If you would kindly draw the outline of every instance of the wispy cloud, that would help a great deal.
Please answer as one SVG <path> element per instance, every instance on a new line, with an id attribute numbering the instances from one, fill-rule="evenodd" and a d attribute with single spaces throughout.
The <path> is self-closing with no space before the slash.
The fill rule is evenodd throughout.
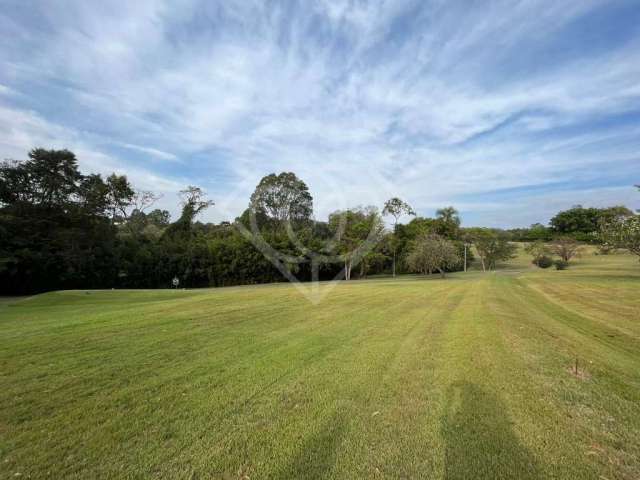
<path id="1" fill-rule="evenodd" d="M 140 180 L 168 190 L 186 182 L 202 184 L 227 209 L 208 212 L 214 221 L 240 212 L 259 177 L 276 170 L 294 170 L 309 184 L 315 197 L 316 215 L 321 218 L 341 202 L 381 204 L 390 191 L 404 197 L 425 215 L 441 204 L 459 204 L 471 222 L 507 225 L 546 221 L 550 210 L 526 198 L 536 198 L 538 184 L 565 184 L 547 193 L 550 204 L 562 208 L 580 197 L 579 182 L 598 177 L 599 187 L 590 187 L 588 199 L 604 198 L 614 203 L 635 202 L 630 186 L 640 154 L 640 82 L 640 34 L 635 27 L 640 15 L 633 2 L 580 1 L 569 4 L 539 0 L 511 2 L 372 1 L 324 0 L 311 3 L 244 1 L 215 2 L 146 0 L 137 2 L 69 2 L 64 11 L 44 1 L 27 6 L 14 2 L 0 14 L 0 28 L 8 34 L 0 45 L 0 103 L 2 156 L 23 156 L 33 145 L 72 145 L 83 149 L 86 168 L 93 166 L 92 155 L 107 155 L 113 167 L 143 173 Z M 500 190 L 514 193 L 495 197 Z"/>
<path id="2" fill-rule="evenodd" d="M 132 150 L 144 153 L 156 158 L 169 161 L 180 161 L 176 155 L 153 148 L 130 144 L 126 143 L 122 143 L 116 142 L 115 145 L 123 147 Z"/>

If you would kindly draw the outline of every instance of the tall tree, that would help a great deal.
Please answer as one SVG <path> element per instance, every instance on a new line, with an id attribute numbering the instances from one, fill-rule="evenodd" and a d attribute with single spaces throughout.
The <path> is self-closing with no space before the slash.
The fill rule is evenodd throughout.
<path id="1" fill-rule="evenodd" d="M 448 238 L 453 239 L 457 237 L 458 232 L 461 222 L 458 211 L 452 206 L 450 206 L 436 210 L 436 229 L 439 234 Z"/>
<path id="2" fill-rule="evenodd" d="M 386 201 L 382 212 L 383 216 L 393 216 L 393 235 L 391 241 L 392 245 L 392 269 L 393 277 L 397 276 L 396 275 L 397 248 L 398 246 L 397 230 L 398 220 L 404 215 L 410 215 L 415 216 L 416 214 L 410 205 L 399 198 L 394 197 Z"/>
<path id="3" fill-rule="evenodd" d="M 97 174 L 84 176 L 79 172 L 75 155 L 67 150 L 33 149 L 24 162 L 7 161 L 0 164 L 0 279 L 1 290 L 8 292 L 23 293 L 56 288 L 84 288 L 113 286 L 116 272 L 115 231 L 107 216 L 112 206 L 108 184 Z M 130 189 L 126 180 L 120 184 L 124 190 Z"/>
<path id="4" fill-rule="evenodd" d="M 191 222 L 200 213 L 205 209 L 215 204 L 212 200 L 206 200 L 206 193 L 199 187 L 190 185 L 185 189 L 179 192 L 183 209 L 183 216 L 187 217 Z"/>
<path id="5" fill-rule="evenodd" d="M 111 213 L 111 219 L 114 224 L 121 224 L 128 218 L 127 209 L 131 204 L 135 194 L 126 177 L 127 176 L 119 176 L 114 173 L 108 177 L 106 181 L 108 202 Z"/>
<path id="6" fill-rule="evenodd" d="M 310 220 L 313 212 L 313 200 L 306 184 L 291 172 L 283 172 L 277 175 L 271 174 L 263 177 L 257 186 L 250 199 L 250 212 L 258 217 L 263 215 L 271 219 L 277 228 L 300 224 L 302 222 Z"/>
<path id="7" fill-rule="evenodd" d="M 0 168 L 0 203 L 17 205 L 22 203 L 47 209 L 56 208 L 62 208 L 72 200 L 72 196 L 77 193 L 82 176 L 79 172 L 75 155 L 67 150 L 49 150 L 38 148 L 29 151 L 28 160 L 23 162 L 13 161 L 4 161 Z"/>
<path id="8" fill-rule="evenodd" d="M 214 202 L 206 199 L 206 193 L 199 187 L 190 185 L 179 193 L 181 199 L 182 209 L 180 218 L 166 229 L 165 234 L 168 237 L 189 237 L 192 233 L 192 227 L 195 217 L 208 207 L 212 206 Z"/>

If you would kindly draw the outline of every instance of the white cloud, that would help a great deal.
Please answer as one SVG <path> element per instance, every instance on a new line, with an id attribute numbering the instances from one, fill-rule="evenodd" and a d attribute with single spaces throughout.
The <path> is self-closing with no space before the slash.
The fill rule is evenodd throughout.
<path id="1" fill-rule="evenodd" d="M 538 0 L 519 3 L 496 1 L 470 6 L 468 2 L 366 1 L 327 0 L 291 7 L 254 1 L 211 2 L 146 0 L 138 2 L 110 2 L 98 5 L 71 1 L 64 12 L 41 3 L 39 9 L 49 20 L 51 29 L 29 39 L 18 35 L 14 51 L 0 51 L 0 61 L 11 66 L 11 87 L 36 75 L 44 82 L 61 83 L 75 108 L 101 118 L 110 131 L 85 134 L 80 124 L 71 132 L 52 114 L 36 113 L 12 106 L 18 120 L 0 139 L 5 151 L 31 148 L 33 140 L 52 147 L 70 139 L 85 152 L 101 152 L 100 142 L 114 144 L 170 164 L 197 154 L 199 165 L 182 164 L 171 173 L 151 175 L 148 166 L 117 159 L 95 161 L 96 167 L 111 165 L 133 172 L 145 184 L 176 190 L 192 168 L 199 184 L 215 185 L 214 200 L 229 197 L 237 215 L 246 204 L 251 184 L 272 171 L 293 170 L 306 180 L 314 193 L 319 218 L 333 209 L 339 196 L 355 204 L 382 203 L 390 190 L 423 208 L 452 203 L 463 195 L 570 180 L 578 167 L 597 164 L 604 155 L 627 162 L 634 150 L 635 131 L 573 132 L 560 139 L 538 137 L 547 132 L 604 117 L 640 109 L 640 37 L 596 56 L 570 58 L 523 75 L 508 76 L 508 61 L 531 45 L 544 44 L 564 27 L 604 3 L 596 0 L 564 4 Z M 481 142 L 467 142 L 508 122 L 508 134 L 488 136 Z M 229 181 L 213 182 L 222 167 Z M 220 221 L 222 213 L 212 210 L 209 218 Z M 5 18 L 3 24 L 17 26 L 21 21 Z M 19 92 L 0 92 L 11 99 Z M 24 56 L 25 45 L 36 45 Z M 590 144 L 591 152 L 577 151 Z"/>
<path id="2" fill-rule="evenodd" d="M 180 162 L 177 156 L 171 153 L 166 152 L 153 148 L 136 145 L 125 143 L 114 143 L 117 145 L 129 149 L 141 152 L 163 160 L 171 161 L 176 162 Z"/>
<path id="3" fill-rule="evenodd" d="M 0 131 L 5 132 L 0 138 L 0 147 L 4 153 L 4 158 L 20 160 L 26 158 L 28 152 L 33 148 L 41 147 L 45 148 L 68 149 L 76 154 L 80 170 L 85 173 L 100 173 L 104 175 L 115 173 L 127 176 L 135 187 L 146 190 L 152 190 L 165 196 L 159 205 L 175 212 L 175 197 L 178 191 L 191 182 L 187 179 L 167 178 L 140 167 L 126 163 L 91 146 L 83 138 L 80 132 L 50 123 L 34 112 L 16 110 L 0 106 Z"/>
<path id="4" fill-rule="evenodd" d="M 12 89 L 2 84 L 0 84 L 0 95 L 7 95 L 12 94 L 14 93 Z"/>

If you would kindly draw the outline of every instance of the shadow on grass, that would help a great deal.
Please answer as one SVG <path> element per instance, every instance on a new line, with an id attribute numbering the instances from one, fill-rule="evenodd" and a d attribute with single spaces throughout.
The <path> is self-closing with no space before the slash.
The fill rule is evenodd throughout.
<path id="1" fill-rule="evenodd" d="M 289 461 L 270 478 L 286 480 L 293 479 L 324 479 L 330 475 L 336 462 L 339 446 L 345 430 L 344 420 L 340 414 L 334 414 L 321 428 L 302 440 L 302 442 L 296 452 Z"/>
<path id="2" fill-rule="evenodd" d="M 497 396 L 471 383 L 461 382 L 451 386 L 447 399 L 450 411 L 442 420 L 442 433 L 445 444 L 445 479 L 451 480 L 466 479 L 517 479 L 522 480 L 543 478 L 543 474 L 540 470 L 532 454 L 520 443 L 513 430 L 505 409 Z"/>

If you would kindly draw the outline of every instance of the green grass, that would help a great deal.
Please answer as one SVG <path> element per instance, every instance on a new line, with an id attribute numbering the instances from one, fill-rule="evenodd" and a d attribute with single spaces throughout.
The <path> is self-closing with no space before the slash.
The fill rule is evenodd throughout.
<path id="1" fill-rule="evenodd" d="M 57 292 L 25 299 L 0 301 L 0 478 L 108 478 L 227 479 L 380 478 L 492 478 L 640 479 L 640 264 L 627 255 L 601 257 L 587 254 L 566 271 L 532 269 L 523 256 L 502 272 L 456 274 L 445 280 L 414 277 L 341 283 L 318 306 L 310 303 L 290 285 L 187 291 L 145 291 Z M 570 373 L 577 356 L 580 375 Z"/>

